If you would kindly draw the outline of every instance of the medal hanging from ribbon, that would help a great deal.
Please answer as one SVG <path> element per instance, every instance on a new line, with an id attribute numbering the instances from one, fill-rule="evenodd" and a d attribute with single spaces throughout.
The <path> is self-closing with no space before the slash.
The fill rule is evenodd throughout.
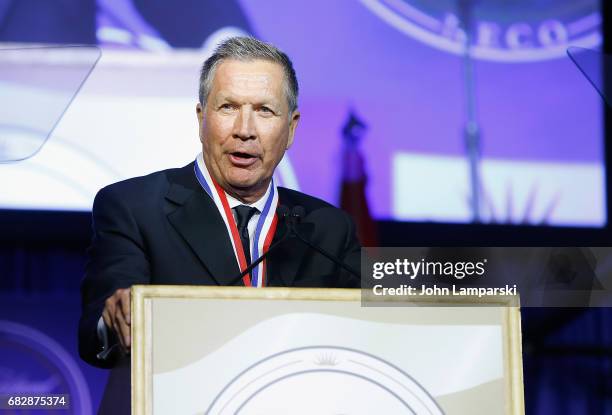
<path id="1" fill-rule="evenodd" d="M 204 163 L 203 156 L 200 152 L 194 164 L 194 170 L 198 181 L 204 190 L 212 199 L 220 212 L 226 227 L 240 271 L 244 272 L 247 267 L 246 258 L 233 214 L 229 205 L 225 191 L 219 185 L 210 175 Z M 263 210 L 258 217 L 253 237 L 250 241 L 252 262 L 257 261 L 269 248 L 276 230 L 277 220 L 276 211 L 278 203 L 278 193 L 273 180 Z M 251 275 L 247 274 L 243 278 L 244 286 L 264 287 L 266 279 L 266 260 L 263 260 L 260 264 L 253 268 Z"/>

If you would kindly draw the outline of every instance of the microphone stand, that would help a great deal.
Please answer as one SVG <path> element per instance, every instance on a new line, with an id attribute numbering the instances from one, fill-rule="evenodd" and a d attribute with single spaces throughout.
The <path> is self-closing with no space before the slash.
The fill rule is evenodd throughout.
<path id="1" fill-rule="evenodd" d="M 360 280 L 362 275 L 356 270 L 350 266 L 344 263 L 334 256 L 325 250 L 313 244 L 305 238 L 300 235 L 296 228 L 297 223 L 300 221 L 304 213 L 302 206 L 295 206 L 290 213 L 288 208 L 284 206 L 280 206 L 278 210 L 280 217 L 285 221 L 288 231 L 277 241 L 270 246 L 268 250 L 230 282 L 230 285 L 241 279 L 248 274 L 259 264 L 275 249 L 288 238 L 295 238 L 314 250 L 327 258 Z"/>
<path id="2" fill-rule="evenodd" d="M 462 24 L 465 31 L 464 49 L 463 53 L 464 79 L 464 84 L 466 104 L 466 120 L 464 128 L 464 138 L 465 146 L 468 158 L 470 185 L 471 189 L 470 204 L 473 222 L 477 223 L 482 222 L 482 184 L 480 167 L 481 145 L 481 138 L 480 127 L 477 118 L 475 83 L 474 62 L 471 50 L 472 46 L 473 32 L 473 7 L 476 0 L 458 0 L 458 7 L 460 11 Z"/>
<path id="3" fill-rule="evenodd" d="M 301 236 L 295 229 L 292 229 L 292 235 L 305 244 L 314 250 L 327 258 L 354 276 L 361 280 L 361 276 L 360 273 L 350 266 L 340 261 L 334 256 L 321 248 L 313 244 L 309 241 Z"/>

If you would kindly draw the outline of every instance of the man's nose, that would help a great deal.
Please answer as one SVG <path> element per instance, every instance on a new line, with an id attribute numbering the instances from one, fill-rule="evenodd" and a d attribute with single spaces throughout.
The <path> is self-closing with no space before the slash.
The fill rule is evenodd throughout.
<path id="1" fill-rule="evenodd" d="M 254 118 L 254 114 L 253 110 L 247 107 L 242 107 L 239 112 L 238 116 L 235 121 L 234 132 L 234 137 L 244 140 L 252 139 L 256 138 L 256 132 Z"/>

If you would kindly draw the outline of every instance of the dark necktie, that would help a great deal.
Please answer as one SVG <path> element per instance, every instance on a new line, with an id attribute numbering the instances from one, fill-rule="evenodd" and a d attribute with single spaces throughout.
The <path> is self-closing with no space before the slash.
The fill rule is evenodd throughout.
<path id="1" fill-rule="evenodd" d="M 251 263 L 250 248 L 250 241 L 248 229 L 248 225 L 249 221 L 253 215 L 257 212 L 256 208 L 244 205 L 240 205 L 236 207 L 235 206 L 234 210 L 236 214 L 237 224 L 238 231 L 241 239 L 242 245 L 248 267 Z"/>

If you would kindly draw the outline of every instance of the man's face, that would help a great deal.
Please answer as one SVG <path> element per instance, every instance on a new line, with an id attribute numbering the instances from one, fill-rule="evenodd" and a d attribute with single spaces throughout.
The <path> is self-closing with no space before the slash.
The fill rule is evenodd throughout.
<path id="1" fill-rule="evenodd" d="M 286 82 L 282 66 L 278 64 L 262 60 L 247 61 L 225 60 L 217 66 L 205 107 L 197 106 L 200 140 L 203 146 L 204 160 L 213 178 L 230 194 L 248 203 L 255 201 L 264 195 L 276 167 L 292 143 L 299 116 L 297 110 L 290 115 L 284 87 Z"/>

